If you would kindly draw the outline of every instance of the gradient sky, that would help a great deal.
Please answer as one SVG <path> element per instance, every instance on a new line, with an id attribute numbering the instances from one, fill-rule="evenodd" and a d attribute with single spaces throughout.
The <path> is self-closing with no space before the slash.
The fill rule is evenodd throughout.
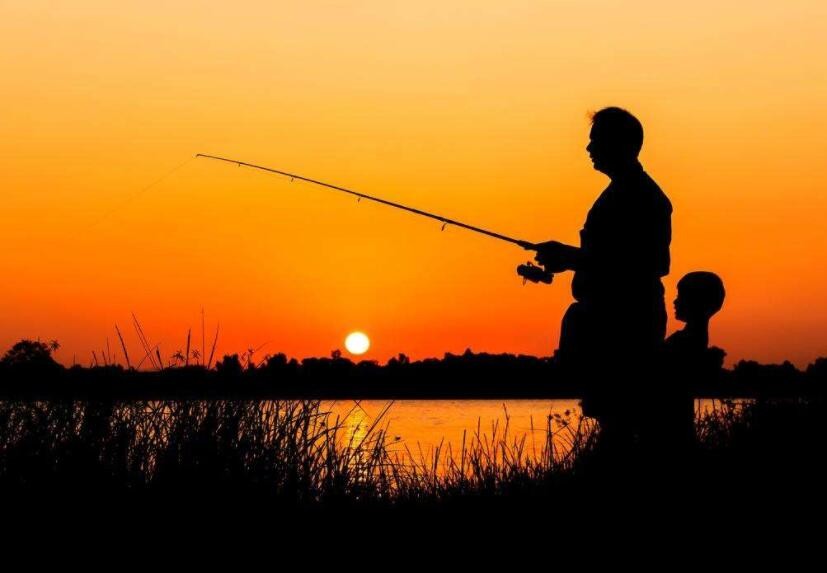
<path id="1" fill-rule="evenodd" d="M 210 333 L 220 321 L 219 353 L 254 347 L 298 357 L 330 354 L 351 330 L 363 329 L 374 343 L 365 358 L 383 360 L 402 351 L 415 358 L 465 350 L 548 355 L 557 344 L 560 320 L 570 298 L 570 275 L 559 275 L 552 286 L 522 285 L 513 269 L 528 257 L 516 247 L 407 214 L 272 176 L 204 160 L 192 161 L 150 189 L 145 187 L 198 152 L 230 156 L 296 172 L 390 198 L 527 240 L 576 241 L 588 208 L 607 183 L 586 156 L 589 112 L 610 104 L 624 106 L 640 117 L 647 134 L 641 161 L 673 201 L 672 272 L 665 282 L 670 310 L 677 279 L 690 270 L 708 269 L 723 276 L 729 298 L 712 324 L 712 343 L 728 350 L 728 363 L 744 358 L 804 364 L 827 351 L 827 160 L 827 4 L 823 0 L 774 2 L 698 1 L 680 7 L 659 1 L 433 1 L 159 2 L 0 0 L 0 167 L 4 203 L 0 215 L 0 348 L 24 337 L 60 340 L 60 360 L 88 363 L 92 351 L 116 343 L 114 325 L 119 323 L 134 354 L 139 354 L 129 314 L 135 312 L 152 342 L 166 355 L 184 347 L 188 327 L 199 345 L 202 307 Z"/>

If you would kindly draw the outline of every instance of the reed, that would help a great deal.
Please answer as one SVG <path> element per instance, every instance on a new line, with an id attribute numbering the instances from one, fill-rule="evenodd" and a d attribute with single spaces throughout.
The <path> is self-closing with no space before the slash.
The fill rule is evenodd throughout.
<path id="1" fill-rule="evenodd" d="M 131 365 L 126 345 L 121 332 L 117 324 L 115 324 L 115 329 L 123 351 L 127 367 L 130 370 L 132 370 L 132 365 Z"/>

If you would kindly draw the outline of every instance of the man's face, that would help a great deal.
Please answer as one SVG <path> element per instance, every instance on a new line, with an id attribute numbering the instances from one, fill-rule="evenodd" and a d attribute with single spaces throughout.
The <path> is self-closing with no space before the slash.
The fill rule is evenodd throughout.
<path id="1" fill-rule="evenodd" d="M 637 153 L 623 146 L 617 135 L 607 128 L 605 123 L 598 123 L 592 125 L 590 132 L 590 141 L 586 148 L 595 169 L 610 176 L 620 171 L 626 166 L 636 161 Z"/>
<path id="2" fill-rule="evenodd" d="M 611 163 L 610 154 L 607 148 L 605 135 L 601 133 L 600 127 L 596 124 L 590 129 L 589 143 L 586 148 L 595 169 L 604 173 Z"/>

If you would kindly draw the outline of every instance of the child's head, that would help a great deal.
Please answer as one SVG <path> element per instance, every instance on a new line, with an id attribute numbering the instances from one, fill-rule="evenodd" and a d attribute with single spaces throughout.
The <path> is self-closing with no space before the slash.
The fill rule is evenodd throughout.
<path id="1" fill-rule="evenodd" d="M 725 292 L 723 282 L 716 274 L 705 271 L 697 271 L 686 274 L 678 283 L 677 288 L 678 293 L 674 303 L 676 319 L 686 322 L 697 320 L 707 320 L 722 308 L 725 296 Z"/>

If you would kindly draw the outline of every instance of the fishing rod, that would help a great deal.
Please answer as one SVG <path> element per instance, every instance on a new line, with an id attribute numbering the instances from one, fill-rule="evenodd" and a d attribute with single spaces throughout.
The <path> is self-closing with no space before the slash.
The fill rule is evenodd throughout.
<path id="1" fill-rule="evenodd" d="M 448 225 L 458 227 L 503 241 L 515 244 L 527 250 L 537 250 L 537 245 L 528 241 L 521 240 L 422 210 L 339 186 L 285 171 L 228 158 L 201 153 L 197 153 L 195 157 L 215 160 L 263 171 L 287 177 L 292 181 L 298 180 L 356 196 L 358 200 L 364 199 L 385 205 L 442 222 L 442 231 Z M 552 275 L 542 268 L 529 262 L 517 267 L 518 274 L 523 277 L 524 281 L 541 282 L 548 284 L 552 283 Z"/>

